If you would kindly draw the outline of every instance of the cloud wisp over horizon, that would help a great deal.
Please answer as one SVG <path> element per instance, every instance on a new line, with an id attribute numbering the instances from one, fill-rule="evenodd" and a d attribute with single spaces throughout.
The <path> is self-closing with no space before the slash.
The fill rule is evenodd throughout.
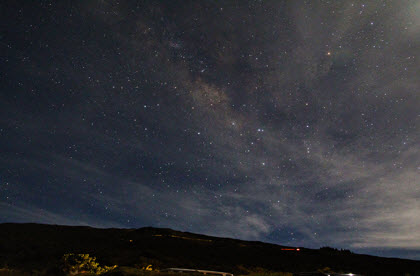
<path id="1" fill-rule="evenodd" d="M 105 227 L 168 227 L 184 231 L 315 248 L 327 245 L 370 254 L 420 259 L 420 170 L 420 78 L 420 38 L 419 1 L 338 2 L 326 1 L 246 1 L 240 2 L 184 1 L 182 5 L 163 1 L 114 3 L 103 1 L 25 3 L 21 0 L 5 6 L 0 43 L 1 52 L 0 137 L 0 222 L 36 222 Z"/>

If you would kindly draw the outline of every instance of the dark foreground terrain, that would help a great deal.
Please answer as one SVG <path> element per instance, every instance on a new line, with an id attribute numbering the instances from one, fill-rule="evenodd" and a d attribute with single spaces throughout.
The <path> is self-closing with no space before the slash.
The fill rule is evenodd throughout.
<path id="1" fill-rule="evenodd" d="M 259 242 L 253 242 L 224 238 L 219 238 L 176 231 L 168 229 L 149 228 L 131 229 L 99 229 L 88 227 L 79 227 L 33 224 L 8 224 L 0 224 L 0 270 L 1 275 L 5 275 L 11 271 L 16 270 L 39 275 L 61 275 L 60 263 L 64 254 L 88 254 L 96 257 L 97 262 L 103 265 L 110 266 L 117 265 L 120 270 L 115 270 L 114 275 L 128 275 L 128 268 L 124 270 L 120 267 L 131 267 L 133 271 L 142 269 L 150 265 L 154 269 L 162 269 L 172 267 L 192 268 L 222 271 L 238 274 L 254 274 L 258 272 L 267 276 L 279 271 L 294 273 L 306 271 L 314 271 L 328 267 L 333 271 L 358 273 L 368 276 L 393 276 L 420 275 L 420 261 L 391 258 L 385 258 L 356 254 L 346 251 L 327 249 L 316 250 L 302 248 L 298 251 L 294 250 L 283 250 L 287 247 Z"/>

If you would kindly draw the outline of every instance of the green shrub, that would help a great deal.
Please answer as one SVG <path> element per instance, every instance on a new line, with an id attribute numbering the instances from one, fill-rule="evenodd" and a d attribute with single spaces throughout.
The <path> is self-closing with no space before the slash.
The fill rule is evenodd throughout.
<path id="1" fill-rule="evenodd" d="M 64 273 L 72 275 L 82 273 L 101 274 L 107 272 L 116 268 L 116 266 L 110 267 L 106 266 L 102 267 L 96 262 L 96 258 L 88 255 L 90 254 L 76 254 L 71 253 L 65 254 L 62 258 L 62 269 Z"/>

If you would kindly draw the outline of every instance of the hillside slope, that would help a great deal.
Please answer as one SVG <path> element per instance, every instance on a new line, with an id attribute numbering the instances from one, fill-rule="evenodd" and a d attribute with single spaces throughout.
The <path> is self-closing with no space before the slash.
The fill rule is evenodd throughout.
<path id="1" fill-rule="evenodd" d="M 248 269 L 262 268 L 274 271 L 286 271 L 290 272 L 311 271 L 325 267 L 329 267 L 336 271 L 349 271 L 366 275 L 404 275 L 409 272 L 411 276 L 420 274 L 420 261 L 378 257 L 331 250 L 317 250 L 301 248 L 300 251 L 284 250 L 283 246 L 259 242 L 254 242 L 208 236 L 176 231 L 169 229 L 150 228 L 130 229 L 98 229 L 89 227 L 30 224 L 8 224 L 0 224 L 0 267 L 6 267 L 23 269 L 27 271 L 51 269 L 58 267 L 60 259 L 65 253 L 87 253 L 95 256 L 100 263 L 106 265 L 133 266 L 140 266 L 151 264 L 156 268 L 178 267 L 195 268 L 224 271 L 236 273 L 243 273 Z"/>

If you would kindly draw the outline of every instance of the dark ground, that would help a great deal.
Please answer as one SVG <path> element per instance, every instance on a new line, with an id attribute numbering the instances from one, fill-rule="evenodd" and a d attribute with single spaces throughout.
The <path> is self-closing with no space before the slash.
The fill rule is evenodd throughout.
<path id="1" fill-rule="evenodd" d="M 51 225 L 29 224 L 7 224 L 0 224 L 0 267 L 6 267 L 30 272 L 37 271 L 45 275 L 58 275 L 60 258 L 67 253 L 86 253 L 96 257 L 98 262 L 102 265 L 113 265 L 135 267 L 140 267 L 151 264 L 156 269 L 175 267 L 204 269 L 229 272 L 237 274 L 246 274 L 254 270 L 294 272 L 311 271 L 327 267 L 335 271 L 359 273 L 373 276 L 420 275 L 420 261 L 391 258 L 385 258 L 356 254 L 346 251 L 327 249 L 316 250 L 303 248 L 298 251 L 285 251 L 283 246 L 259 242 L 254 242 L 200 235 L 176 231 L 169 229 L 150 228 L 130 229 L 99 229 L 87 227 L 78 227 Z"/>

